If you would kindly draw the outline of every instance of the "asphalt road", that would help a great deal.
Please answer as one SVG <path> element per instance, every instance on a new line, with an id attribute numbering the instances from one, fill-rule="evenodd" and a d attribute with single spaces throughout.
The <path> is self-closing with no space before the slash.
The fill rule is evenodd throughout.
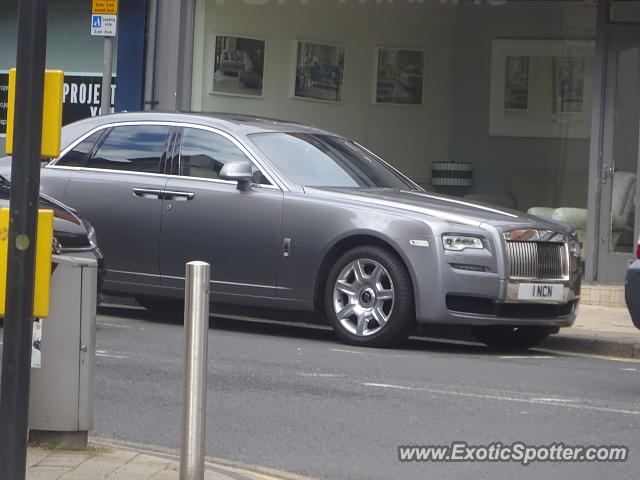
<path id="1" fill-rule="evenodd" d="M 640 363 L 532 352 L 522 356 L 492 353 L 480 346 L 414 339 L 401 350 L 363 349 L 338 344 L 331 332 L 315 327 L 214 318 L 210 327 L 206 455 L 328 479 L 514 479 L 564 478 L 569 479 L 636 478 L 640 477 Z M 182 326 L 154 319 L 147 311 L 130 307 L 100 307 L 97 332 L 96 427 L 92 435 L 179 449 L 183 337 Z M 630 459 L 624 463 L 536 463 L 525 467 L 517 463 L 399 463 L 398 445 L 446 445 L 458 440 L 475 445 L 524 443 L 532 445 L 622 445 L 630 448 Z"/>

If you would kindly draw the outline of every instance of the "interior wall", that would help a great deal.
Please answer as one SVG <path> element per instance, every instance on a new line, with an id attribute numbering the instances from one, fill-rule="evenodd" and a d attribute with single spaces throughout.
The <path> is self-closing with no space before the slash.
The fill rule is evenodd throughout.
<path id="1" fill-rule="evenodd" d="M 501 137 L 489 135 L 489 107 L 491 83 L 491 51 L 493 39 L 594 39 L 597 9 L 584 2 L 553 1 L 483 2 L 395 2 L 388 4 L 369 2 L 290 2 L 231 0 L 198 0 L 195 40 L 193 110 L 248 113 L 305 122 L 352 137 L 374 150 L 419 183 L 429 183 L 431 161 L 470 161 L 474 168 L 474 184 L 471 192 L 501 197 L 514 195 L 517 206 L 524 209 L 534 205 L 586 206 L 589 147 L 589 139 Z M 214 39 L 216 34 L 257 37 L 266 40 L 266 51 L 263 98 L 246 98 L 212 94 L 210 85 L 213 72 Z M 295 69 L 296 39 L 336 43 L 346 48 L 343 102 L 337 104 L 292 98 Z M 425 53 L 425 76 L 423 106 L 376 105 L 373 101 L 375 74 L 375 49 L 378 45 L 423 49 Z"/>
<path id="2" fill-rule="evenodd" d="M 424 4 L 403 1 L 391 4 L 328 1 L 307 3 L 294 1 L 286 2 L 267 1 L 249 2 L 242 0 L 200 0 L 197 6 L 194 61 L 194 86 L 192 106 L 194 110 L 246 113 L 303 122 L 354 138 L 373 150 L 419 183 L 429 183 L 431 162 L 450 158 L 450 115 L 456 21 L 456 7 L 435 2 Z M 266 40 L 263 98 L 247 98 L 210 93 L 213 72 L 214 40 L 216 34 L 255 37 Z M 293 98 L 295 67 L 296 39 L 338 44 L 345 47 L 344 90 L 341 104 Z M 423 104 L 419 106 L 383 105 L 373 103 L 374 94 L 376 51 L 377 46 L 400 47 L 425 50 L 425 62 Z"/>
<path id="3" fill-rule="evenodd" d="M 587 208 L 587 183 L 589 159 L 589 139 L 537 138 L 490 136 L 488 132 L 491 72 L 491 48 L 493 39 L 595 39 L 596 8 L 584 2 L 523 1 L 507 2 L 501 7 L 490 10 L 476 8 L 468 4 L 460 4 L 458 11 L 454 74 L 452 129 L 450 151 L 452 160 L 472 162 L 474 171 L 473 193 L 503 197 L 513 195 L 518 207 L 524 209 L 535 205 L 546 206 L 571 206 Z M 589 96 L 584 102 L 593 101 Z"/>

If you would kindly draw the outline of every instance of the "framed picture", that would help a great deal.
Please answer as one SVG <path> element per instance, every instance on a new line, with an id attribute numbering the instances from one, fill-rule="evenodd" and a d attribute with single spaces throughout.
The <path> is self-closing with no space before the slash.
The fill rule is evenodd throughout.
<path id="1" fill-rule="evenodd" d="M 375 103 L 386 104 L 422 105 L 424 74 L 424 51 L 418 50 L 384 47 L 377 48 L 375 99 Z"/>
<path id="2" fill-rule="evenodd" d="M 212 93 L 256 97 L 261 97 L 263 92 L 263 80 L 265 61 L 265 40 L 247 37 L 215 35 L 215 42 L 212 83 Z"/>
<path id="3" fill-rule="evenodd" d="M 504 105 L 505 110 L 524 111 L 528 110 L 529 84 L 529 57 L 525 56 L 507 56 L 505 59 L 505 82 Z"/>
<path id="4" fill-rule="evenodd" d="M 324 101 L 341 102 L 343 94 L 344 68 L 345 49 L 340 45 L 301 41 L 297 41 L 294 97 Z"/>
<path id="5" fill-rule="evenodd" d="M 585 57 L 559 57 L 554 59 L 554 112 L 560 114 L 569 113 L 574 114 L 583 112 L 584 104 L 585 64 Z"/>
<path id="6" fill-rule="evenodd" d="M 492 41 L 489 116 L 489 136 L 500 136 L 571 138 L 586 139 L 590 137 L 593 80 L 594 56 L 595 43 L 590 40 L 523 40 L 496 39 Z"/>

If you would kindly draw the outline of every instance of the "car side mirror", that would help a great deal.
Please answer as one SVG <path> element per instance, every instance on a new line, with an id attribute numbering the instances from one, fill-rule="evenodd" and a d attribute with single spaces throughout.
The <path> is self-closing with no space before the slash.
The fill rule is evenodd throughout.
<path id="1" fill-rule="evenodd" d="M 253 176 L 252 164 L 248 161 L 233 161 L 225 164 L 220 171 L 219 176 L 222 180 L 238 181 L 237 188 L 240 191 L 248 191 L 251 185 Z"/>

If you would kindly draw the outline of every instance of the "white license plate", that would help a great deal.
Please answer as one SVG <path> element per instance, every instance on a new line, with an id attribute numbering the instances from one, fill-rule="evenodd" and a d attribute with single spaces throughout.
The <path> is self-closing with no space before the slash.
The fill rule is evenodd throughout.
<path id="1" fill-rule="evenodd" d="M 518 299 L 521 300 L 544 301 L 560 301 L 564 300 L 564 285 L 560 284 L 548 284 L 520 283 L 518 291 Z"/>

